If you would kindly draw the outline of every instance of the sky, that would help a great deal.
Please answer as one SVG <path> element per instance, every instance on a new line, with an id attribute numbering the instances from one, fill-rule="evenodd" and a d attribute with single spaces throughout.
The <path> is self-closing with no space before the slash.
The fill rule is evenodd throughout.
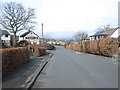
<path id="1" fill-rule="evenodd" d="M 74 34 L 79 31 L 85 31 L 90 35 L 94 34 L 97 30 L 97 28 L 102 27 L 109 24 L 110 25 L 113 27 L 117 27 L 118 25 L 118 4 L 119 0 L 0 0 L 0 7 L 3 7 L 4 3 L 7 2 L 17 2 L 22 3 L 25 8 L 35 8 L 36 16 L 36 20 L 37 24 L 35 30 L 34 28 L 34 32 L 41 36 L 41 23 L 45 24 L 44 25 L 44 35 L 47 36 L 51 37 L 55 39 L 72 39 Z M 18 32 L 18 34 L 21 34 L 23 32 Z"/>

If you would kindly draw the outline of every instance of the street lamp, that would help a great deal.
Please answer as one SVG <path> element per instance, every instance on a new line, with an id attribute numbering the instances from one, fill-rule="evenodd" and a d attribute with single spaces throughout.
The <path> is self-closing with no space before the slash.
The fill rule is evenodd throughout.
<path id="1" fill-rule="evenodd" d="M 42 44 L 44 44 L 44 40 L 43 33 L 43 22 L 42 24 Z"/>

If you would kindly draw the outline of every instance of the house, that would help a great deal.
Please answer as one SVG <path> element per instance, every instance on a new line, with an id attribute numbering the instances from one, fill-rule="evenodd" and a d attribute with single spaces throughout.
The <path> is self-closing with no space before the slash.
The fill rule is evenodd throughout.
<path id="1" fill-rule="evenodd" d="M 95 34 L 90 36 L 90 40 L 103 39 L 101 38 L 111 37 L 118 38 L 118 32 L 119 28 L 115 28 L 111 29 L 108 29 L 104 31 L 99 31 L 95 33 Z"/>
<path id="2" fill-rule="evenodd" d="M 40 44 L 40 39 L 38 35 L 32 31 L 30 30 L 28 30 L 28 31 L 24 33 L 21 35 L 20 34 L 19 41 L 21 40 L 25 40 L 32 43 L 33 44 Z"/>
<path id="3" fill-rule="evenodd" d="M 2 45 L 9 46 L 10 46 L 10 35 L 8 31 L 4 30 L 0 30 L 0 36 L 2 43 Z"/>
<path id="4" fill-rule="evenodd" d="M 47 44 L 56 44 L 56 42 L 51 40 L 52 41 L 48 41 Z"/>

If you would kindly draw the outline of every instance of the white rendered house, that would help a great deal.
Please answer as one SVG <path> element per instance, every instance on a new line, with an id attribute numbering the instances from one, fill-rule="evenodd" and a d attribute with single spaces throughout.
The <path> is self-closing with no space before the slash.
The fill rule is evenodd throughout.
<path id="1" fill-rule="evenodd" d="M 8 31 L 4 30 L 0 30 L 0 34 L 1 32 L 0 37 L 2 41 L 2 44 L 9 46 L 10 46 L 10 35 Z"/>
<path id="2" fill-rule="evenodd" d="M 23 33 L 21 36 L 20 34 L 19 41 L 21 40 L 25 40 L 32 43 L 33 44 L 40 44 L 40 39 L 38 35 L 32 31 L 28 30 L 30 31 Z"/>

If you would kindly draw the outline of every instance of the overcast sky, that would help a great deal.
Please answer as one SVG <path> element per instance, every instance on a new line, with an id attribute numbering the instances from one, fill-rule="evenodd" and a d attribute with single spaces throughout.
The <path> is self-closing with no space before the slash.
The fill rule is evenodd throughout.
<path id="1" fill-rule="evenodd" d="M 4 2 L 14 2 L 14 1 L 22 3 L 26 8 L 30 7 L 31 8 L 35 8 L 36 10 L 36 20 L 38 23 L 35 29 L 35 31 L 40 37 L 41 33 L 41 24 L 43 21 L 44 25 L 44 34 L 48 34 L 47 35 L 52 37 L 53 38 L 61 39 L 66 38 L 72 38 L 73 34 L 78 31 L 81 30 L 88 32 L 89 36 L 90 35 L 94 34 L 97 29 L 97 28 L 102 27 L 109 24 L 113 27 L 117 27 L 118 23 L 118 1 L 120 0 L 1 0 L 0 3 L 1 3 L 0 6 L 2 6 Z"/>

